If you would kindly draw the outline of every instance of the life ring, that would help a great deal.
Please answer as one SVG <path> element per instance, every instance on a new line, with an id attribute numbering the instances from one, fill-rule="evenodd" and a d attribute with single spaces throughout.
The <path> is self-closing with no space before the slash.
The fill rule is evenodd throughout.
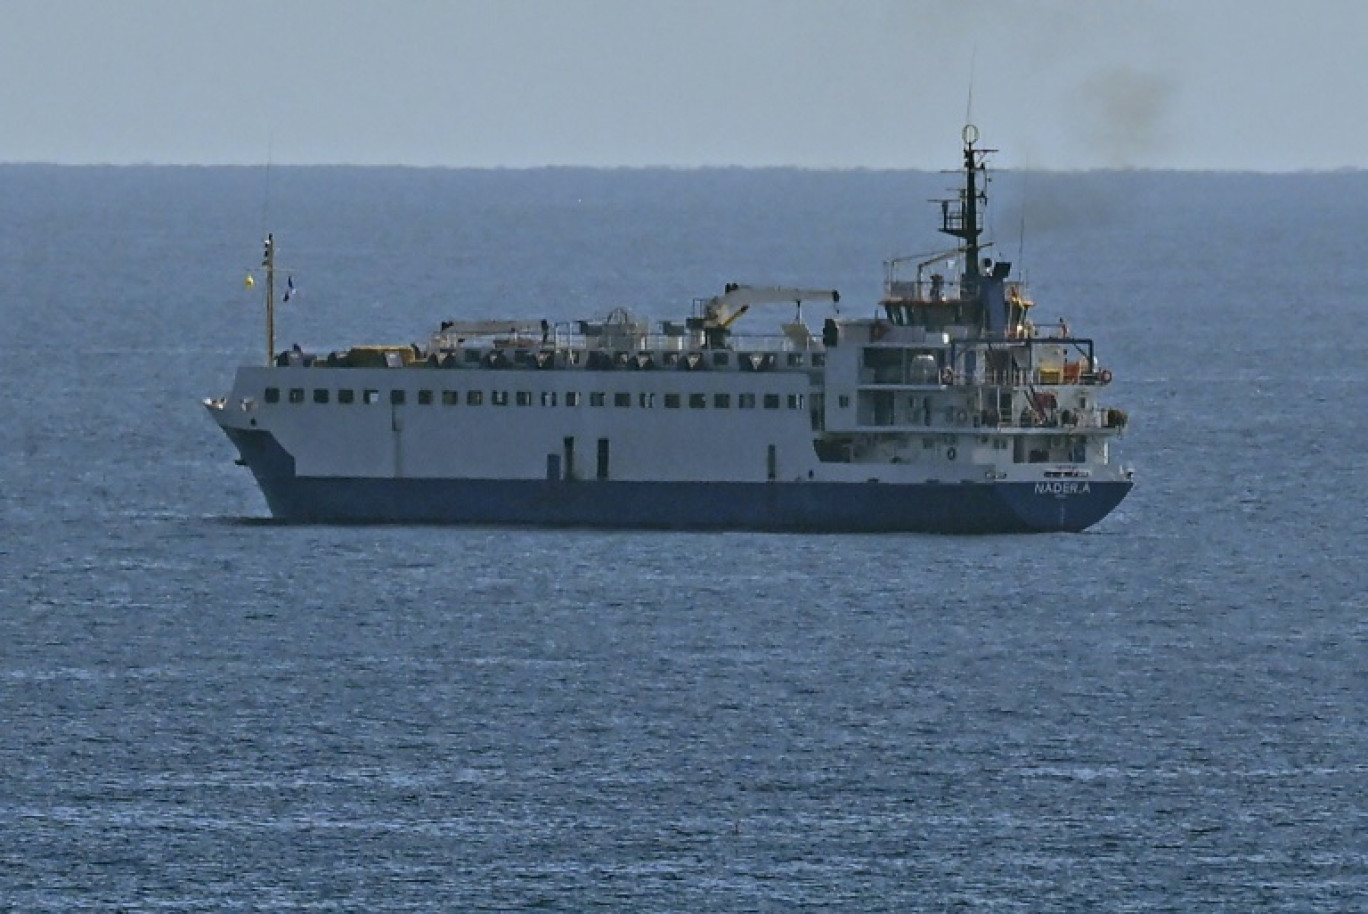
<path id="1" fill-rule="evenodd" d="M 953 384 L 954 376 L 953 370 L 949 367 L 944 367 L 940 373 L 940 381 L 943 386 L 949 386 Z"/>
<path id="2" fill-rule="evenodd" d="M 956 412 L 956 421 L 958 425 L 963 426 L 967 424 L 968 418 L 968 412 L 962 408 Z"/>
<path id="3" fill-rule="evenodd" d="M 946 456 L 949 461 L 953 461 L 957 458 L 957 453 L 956 448 L 952 446 L 947 449 Z"/>
<path id="4" fill-rule="evenodd" d="M 1107 369 L 1103 369 L 1098 375 L 1100 383 L 1104 385 L 1110 384 L 1112 380 L 1112 372 Z"/>

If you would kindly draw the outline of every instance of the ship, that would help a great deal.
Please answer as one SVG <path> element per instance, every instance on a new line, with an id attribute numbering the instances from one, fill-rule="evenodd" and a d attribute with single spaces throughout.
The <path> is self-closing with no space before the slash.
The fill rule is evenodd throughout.
<path id="1" fill-rule="evenodd" d="M 267 362 L 238 368 L 230 393 L 203 402 L 260 488 L 272 517 L 284 522 L 512 525 L 821 532 L 987 534 L 1082 531 L 1104 519 L 1132 490 L 1134 473 L 1114 452 L 1129 417 L 1109 399 L 1113 377 L 1092 340 L 1060 325 L 1037 326 L 1027 285 L 1012 276 L 1012 264 L 984 256 L 989 154 L 971 124 L 963 130 L 962 185 L 939 205 L 939 231 L 955 240 L 950 250 L 886 261 L 882 297 L 861 314 L 843 313 L 838 291 L 727 283 L 719 294 L 696 299 L 680 319 L 648 322 L 619 307 L 593 319 L 553 322 L 542 319 L 442 320 L 423 345 L 354 345 L 324 353 L 274 347 L 275 239 L 268 235 L 262 260 L 266 288 Z M 816 327 L 803 317 L 822 308 Z"/>

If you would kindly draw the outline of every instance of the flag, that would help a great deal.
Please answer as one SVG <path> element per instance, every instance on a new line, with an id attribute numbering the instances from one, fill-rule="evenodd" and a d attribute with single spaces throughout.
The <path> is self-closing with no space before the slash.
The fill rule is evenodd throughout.
<path id="1" fill-rule="evenodd" d="M 253 289 L 255 285 L 255 279 L 249 271 L 246 276 L 244 282 L 244 288 L 249 289 Z"/>
<path id="2" fill-rule="evenodd" d="M 288 276 L 287 279 L 287 288 L 282 300 L 285 302 L 289 302 L 292 297 L 295 293 L 295 287 L 293 283 L 292 276 Z"/>

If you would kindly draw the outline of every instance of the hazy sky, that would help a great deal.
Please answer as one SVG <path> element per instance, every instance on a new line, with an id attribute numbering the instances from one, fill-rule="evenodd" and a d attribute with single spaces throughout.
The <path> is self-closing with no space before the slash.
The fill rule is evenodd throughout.
<path id="1" fill-rule="evenodd" d="M 1002 167 L 1149 167 L 1284 170 L 1368 167 L 1368 0 L 386 0 L 0 0 L 0 161 L 83 163 L 339 163 L 481 166 L 592 165 L 793 165 L 814 167 L 953 168 L 972 88 L 972 116 Z"/>

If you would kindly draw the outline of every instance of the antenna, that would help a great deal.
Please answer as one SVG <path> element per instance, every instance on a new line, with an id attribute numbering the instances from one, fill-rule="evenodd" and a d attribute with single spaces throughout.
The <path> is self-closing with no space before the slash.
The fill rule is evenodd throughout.
<path id="1" fill-rule="evenodd" d="M 271 193 L 271 176 L 273 160 L 273 135 L 270 127 L 268 125 L 267 150 L 267 156 L 265 165 L 262 210 L 262 231 L 268 231 L 270 227 L 269 218 L 269 212 Z"/>
<path id="2" fill-rule="evenodd" d="M 976 65 L 977 44 L 975 44 L 971 52 L 968 92 L 966 106 L 966 112 L 964 122 L 966 126 L 973 123 L 972 111 L 974 80 Z"/>
<path id="3" fill-rule="evenodd" d="M 1019 248 L 1017 260 L 1020 265 L 1024 277 L 1025 270 L 1024 243 L 1026 232 L 1026 223 L 1027 203 L 1029 198 L 1028 191 L 1029 172 L 1022 171 L 1022 178 L 1021 207 L 1019 233 Z"/>

